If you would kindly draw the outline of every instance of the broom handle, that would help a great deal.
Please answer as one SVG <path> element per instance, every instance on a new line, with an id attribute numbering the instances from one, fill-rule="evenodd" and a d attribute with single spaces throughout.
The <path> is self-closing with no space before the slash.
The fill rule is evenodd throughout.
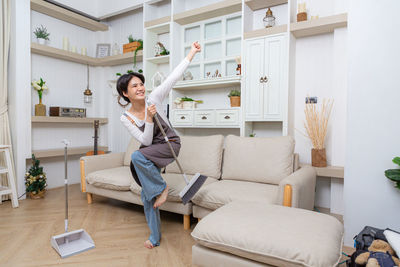
<path id="1" fill-rule="evenodd" d="M 67 171 L 67 140 L 63 140 L 63 142 L 65 145 L 64 153 L 65 171 L 65 181 L 64 179 L 65 187 L 65 232 L 68 232 L 68 188 Z"/>
<path id="2" fill-rule="evenodd" d="M 184 177 L 186 183 L 188 184 L 189 182 L 181 166 L 173 149 L 171 144 L 170 143 L 166 134 L 158 118 L 158 114 L 156 113 L 154 116 L 155 119 L 157 124 L 161 131 L 168 145 L 179 168 Z"/>

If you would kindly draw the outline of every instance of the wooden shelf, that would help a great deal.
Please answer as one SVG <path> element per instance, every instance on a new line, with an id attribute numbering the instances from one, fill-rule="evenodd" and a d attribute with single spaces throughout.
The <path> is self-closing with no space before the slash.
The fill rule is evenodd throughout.
<path id="1" fill-rule="evenodd" d="M 241 11 L 242 7 L 241 0 L 226 0 L 217 3 L 198 8 L 180 13 L 174 14 L 173 19 L 176 22 L 182 25 L 193 23 L 199 21 L 210 19 L 216 17 L 225 15 Z"/>
<path id="2" fill-rule="evenodd" d="M 109 56 L 104 58 L 94 58 L 97 62 L 95 66 L 113 66 L 133 63 L 134 56 L 134 52 L 129 52 L 127 53 L 113 56 Z M 141 50 L 137 52 L 136 62 L 141 62 L 143 59 L 143 50 Z"/>
<path id="3" fill-rule="evenodd" d="M 33 124 L 34 123 L 73 123 L 90 124 L 94 123 L 95 120 L 99 120 L 100 125 L 101 124 L 107 124 L 108 122 L 108 118 L 81 118 L 61 117 L 41 116 L 32 116 L 31 120 Z"/>
<path id="4" fill-rule="evenodd" d="M 35 43 L 31 43 L 31 51 L 32 53 L 41 55 L 55 58 L 69 61 L 92 66 L 112 66 L 124 64 L 133 63 L 134 52 L 130 52 L 125 54 L 113 56 L 102 58 L 95 58 L 87 56 L 82 55 L 68 51 L 52 47 Z M 137 54 L 137 62 L 142 61 L 143 57 L 143 52 L 141 49 Z"/>
<path id="5" fill-rule="evenodd" d="M 244 39 L 247 39 L 252 38 L 265 36 L 274 34 L 283 33 L 287 31 L 287 26 L 286 24 L 284 25 L 280 25 L 268 28 L 265 28 L 256 30 L 249 32 L 244 32 Z"/>
<path id="6" fill-rule="evenodd" d="M 42 0 L 30 0 L 31 7 L 31 11 L 32 10 L 42 13 L 60 20 L 66 21 L 67 22 L 78 26 L 83 27 L 92 31 L 108 31 L 108 25 L 101 23 L 66 9 L 50 3 Z"/>
<path id="7" fill-rule="evenodd" d="M 170 31 L 170 24 L 168 21 L 167 23 L 155 25 L 150 27 L 145 28 L 150 32 L 157 34 L 162 34 L 171 32 Z"/>
<path id="8" fill-rule="evenodd" d="M 317 176 L 326 177 L 331 177 L 344 179 L 344 167 L 338 166 L 329 166 L 325 167 L 313 167 L 316 171 L 317 172 Z M 300 165 L 303 166 L 310 166 L 312 165 L 302 164 Z"/>
<path id="9" fill-rule="evenodd" d="M 253 11 L 270 7 L 280 5 L 289 3 L 288 2 L 288 0 L 245 0 L 245 4 L 251 9 L 253 10 Z"/>
<path id="10" fill-rule="evenodd" d="M 167 16 L 165 17 L 149 21 L 145 21 L 144 24 L 144 26 L 145 28 L 155 26 L 160 24 L 167 23 L 171 21 L 171 16 Z"/>
<path id="11" fill-rule="evenodd" d="M 207 89 L 220 88 L 234 86 L 239 86 L 241 82 L 241 76 L 229 76 L 231 77 L 215 78 L 203 79 L 195 80 L 181 81 L 177 82 L 175 86 L 173 88 L 177 90 L 198 90 Z"/>
<path id="12" fill-rule="evenodd" d="M 169 63 L 169 60 L 170 56 L 168 55 L 164 55 L 166 56 L 160 56 L 148 58 L 146 59 L 147 61 L 152 63 L 157 64 Z"/>
<path id="13" fill-rule="evenodd" d="M 79 53 L 74 53 L 64 50 L 44 45 L 42 45 L 35 43 L 31 43 L 31 51 L 32 53 L 46 56 L 55 58 L 74 62 L 84 64 L 88 64 L 93 66 L 97 64 L 96 58 L 91 57 L 78 54 Z"/>
<path id="14" fill-rule="evenodd" d="M 296 38 L 316 35 L 327 33 L 330 33 L 334 31 L 334 29 L 342 27 L 347 27 L 347 13 L 329 16 L 317 19 L 293 23 L 290 24 L 290 30 Z"/>
<path id="15" fill-rule="evenodd" d="M 56 149 L 38 150 L 33 150 L 32 152 L 35 156 L 37 158 L 46 158 L 51 157 L 64 156 L 64 148 L 60 149 Z M 89 151 L 93 151 L 93 146 L 87 146 L 83 147 L 69 147 L 67 151 L 68 155 L 68 156 L 75 155 L 82 155 Z M 98 146 L 98 150 L 107 151 L 108 151 L 108 146 Z"/>

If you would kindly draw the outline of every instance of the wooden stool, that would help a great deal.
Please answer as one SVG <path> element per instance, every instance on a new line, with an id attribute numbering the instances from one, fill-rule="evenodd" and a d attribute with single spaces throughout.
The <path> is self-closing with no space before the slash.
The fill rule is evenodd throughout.
<path id="1" fill-rule="evenodd" d="M 1 200 L 1 196 L 11 194 L 11 196 L 12 204 L 13 208 L 17 208 L 19 206 L 18 201 L 17 193 L 16 190 L 15 177 L 12 166 L 10 152 L 11 146 L 9 145 L 0 145 L 0 152 L 4 152 L 6 167 L 0 166 L 0 174 L 7 174 L 8 186 L 2 186 L 0 183 L 0 202 Z"/>

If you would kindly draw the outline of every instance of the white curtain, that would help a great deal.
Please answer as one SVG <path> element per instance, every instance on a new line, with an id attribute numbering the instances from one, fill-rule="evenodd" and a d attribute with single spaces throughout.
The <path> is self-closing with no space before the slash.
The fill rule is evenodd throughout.
<path id="1" fill-rule="evenodd" d="M 8 87 L 7 77 L 8 63 L 9 50 L 10 34 L 10 20 L 11 4 L 11 0 L 1 0 L 0 11 L 0 22 L 1 26 L 0 31 L 0 78 L 0 144 L 5 145 L 11 145 L 11 138 L 8 115 L 7 93 Z M 0 182 L 3 186 L 7 186 L 7 180 L 5 175 L 0 175 Z M 0 166 L 5 166 L 4 155 L 0 155 Z M 8 199 L 9 196 L 3 196 L 3 200 Z M 12 158 L 12 162 L 14 162 L 13 157 Z M 12 150 L 11 155 L 12 157 Z"/>

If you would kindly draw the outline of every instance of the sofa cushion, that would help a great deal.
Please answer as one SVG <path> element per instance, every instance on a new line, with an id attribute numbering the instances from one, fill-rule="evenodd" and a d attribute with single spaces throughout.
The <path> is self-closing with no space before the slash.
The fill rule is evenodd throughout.
<path id="1" fill-rule="evenodd" d="M 202 207 L 214 210 L 235 200 L 240 200 L 259 201 L 265 204 L 273 204 L 277 202 L 278 186 L 274 185 L 250 182 L 242 181 L 222 180 L 215 183 L 204 185 L 192 200 L 193 203 Z"/>
<path id="2" fill-rule="evenodd" d="M 90 173 L 87 175 L 86 179 L 88 183 L 101 188 L 108 189 L 123 191 L 129 191 L 133 178 L 130 171 L 129 167 L 124 166 L 122 167 L 113 168 L 101 170 Z"/>
<path id="3" fill-rule="evenodd" d="M 168 201 L 177 202 L 181 202 L 181 200 L 179 196 L 179 194 L 186 184 L 181 174 L 171 173 L 162 173 L 162 176 L 164 180 L 165 180 L 169 187 L 169 191 L 167 199 Z M 141 191 L 141 187 L 136 184 L 134 181 L 130 188 L 131 191 L 136 194 L 140 195 Z M 203 186 L 203 187 L 211 183 L 217 182 L 219 180 L 209 177 L 208 177 Z M 193 176 L 191 175 L 187 175 L 190 181 Z"/>
<path id="4" fill-rule="evenodd" d="M 261 202 L 235 201 L 209 214 L 200 221 L 192 232 L 192 237 L 199 243 L 204 246 L 275 266 L 318 266 L 325 267 L 338 265 L 341 256 L 343 233 L 343 225 L 335 218 L 328 215 L 306 210 L 274 205 L 267 205 Z"/>
<path id="5" fill-rule="evenodd" d="M 229 135 L 225 140 L 225 148 L 223 162 L 222 179 L 227 180 L 238 180 L 274 184 L 278 185 L 281 180 L 289 175 L 293 172 L 293 166 L 294 140 L 289 136 L 269 138 L 240 137 Z"/>
<path id="6" fill-rule="evenodd" d="M 209 177 L 215 178 L 219 178 L 221 174 L 222 155 L 224 138 L 222 135 L 213 135 L 211 136 L 181 136 L 181 147 L 178 159 L 185 173 L 190 174 L 194 174 L 198 172 Z M 166 167 L 166 173 L 181 173 L 175 161 Z"/>
<path id="7" fill-rule="evenodd" d="M 130 166 L 131 158 L 132 153 L 137 150 L 139 149 L 140 145 L 141 145 L 139 141 L 138 142 L 135 138 L 131 138 L 131 140 L 125 153 L 124 159 L 124 163 L 122 163 L 126 166 Z"/>

